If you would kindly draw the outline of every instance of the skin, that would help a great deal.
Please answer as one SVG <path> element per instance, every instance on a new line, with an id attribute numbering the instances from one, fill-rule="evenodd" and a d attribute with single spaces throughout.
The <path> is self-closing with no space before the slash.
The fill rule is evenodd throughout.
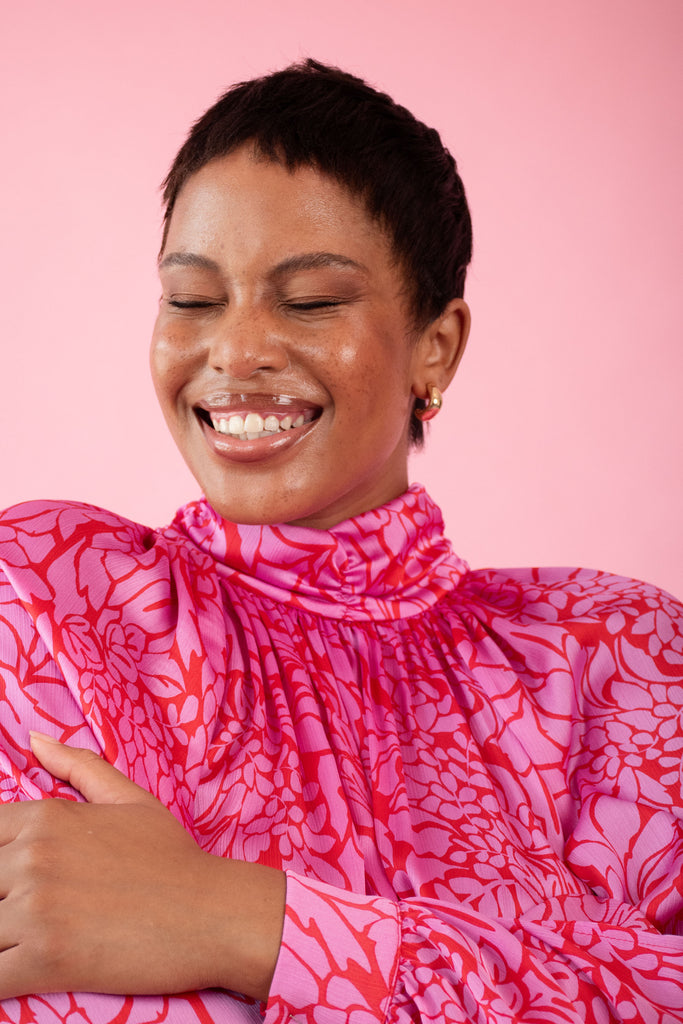
<path id="1" fill-rule="evenodd" d="M 213 507 L 228 520 L 249 523 L 291 523 L 323 529 L 391 500 L 406 490 L 409 423 L 414 397 L 425 398 L 429 383 L 445 389 L 454 373 L 467 336 L 469 317 L 464 301 L 453 300 L 440 318 L 415 338 L 405 298 L 406 287 L 387 238 L 359 201 L 336 182 L 307 167 L 291 173 L 279 164 L 257 159 L 248 147 L 206 165 L 185 184 L 176 202 L 160 267 L 163 294 L 152 343 L 151 365 L 156 390 L 171 433 Z M 244 395 L 246 407 L 270 397 L 289 395 L 316 415 L 294 444 L 282 449 L 264 448 L 259 457 L 243 462 L 239 453 L 216 453 L 197 413 L 197 405 L 211 406 L 211 396 Z M 314 253 L 319 265 L 301 269 Z"/>
<path id="2" fill-rule="evenodd" d="M 187 182 L 176 203 L 161 264 L 162 298 L 153 337 L 151 362 L 156 389 L 171 432 L 210 502 L 221 515 L 238 522 L 289 522 L 322 530 L 398 496 L 407 486 L 408 427 L 414 396 L 424 398 L 430 383 L 445 391 L 456 369 L 468 334 L 469 316 L 465 302 L 455 298 L 435 321 L 416 336 L 405 301 L 407 289 L 385 233 L 369 217 L 361 203 L 337 183 L 306 167 L 293 173 L 244 149 L 206 166 Z M 92 753 L 33 734 L 32 749 L 40 765 L 82 793 L 85 803 L 60 800 L 28 801 L 0 806 L 0 999 L 55 990 L 156 995 L 218 986 L 266 1000 L 279 952 L 285 904 L 285 875 L 275 869 L 205 854 L 164 806 Z M 277 409 L 283 395 L 308 421 L 286 438 L 239 442 L 218 436 L 197 410 Z"/>
<path id="3" fill-rule="evenodd" d="M 83 803 L 57 799 L 6 804 L 0 808 L 0 1000 L 21 995 L 57 991 L 92 991 L 119 994 L 167 994 L 211 987 L 236 988 L 257 999 L 267 995 L 279 948 L 285 895 L 284 874 L 271 868 L 205 854 L 164 805 L 89 750 L 68 747 L 35 733 L 30 743 L 38 761 L 52 774 L 71 783 L 89 802 Z"/>

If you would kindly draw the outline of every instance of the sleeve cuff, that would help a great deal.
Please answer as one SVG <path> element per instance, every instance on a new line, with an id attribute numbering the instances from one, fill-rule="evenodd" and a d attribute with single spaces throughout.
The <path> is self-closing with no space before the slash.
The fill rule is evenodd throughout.
<path id="1" fill-rule="evenodd" d="M 284 1024 L 288 1021 L 316 1024 L 374 1024 L 385 1019 L 390 1004 L 397 971 L 400 941 L 399 911 L 397 903 L 384 898 L 359 895 L 287 872 L 287 905 L 282 941 L 265 1016 L 266 1024 Z"/>

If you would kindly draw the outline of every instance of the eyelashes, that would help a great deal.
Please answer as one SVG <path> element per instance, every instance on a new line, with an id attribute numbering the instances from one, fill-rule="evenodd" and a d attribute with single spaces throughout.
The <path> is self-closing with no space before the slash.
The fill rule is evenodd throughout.
<path id="1" fill-rule="evenodd" d="M 177 309 L 205 309 L 212 308 L 218 304 L 209 300 L 189 300 L 169 299 L 167 304 L 171 307 Z"/>
<path id="2" fill-rule="evenodd" d="M 288 302 L 283 304 L 288 308 L 298 311 L 313 311 L 322 309 L 334 308 L 343 305 L 343 300 L 337 299 L 317 299 L 300 302 Z"/>
<path id="3" fill-rule="evenodd" d="M 348 300 L 333 298 L 320 298 L 301 301 L 286 301 L 281 304 L 282 309 L 303 313 L 331 310 L 346 304 Z M 169 307 L 174 310 L 183 311 L 209 310 L 221 307 L 226 304 L 218 300 L 202 299 L 187 299 L 171 298 L 166 300 Z"/>

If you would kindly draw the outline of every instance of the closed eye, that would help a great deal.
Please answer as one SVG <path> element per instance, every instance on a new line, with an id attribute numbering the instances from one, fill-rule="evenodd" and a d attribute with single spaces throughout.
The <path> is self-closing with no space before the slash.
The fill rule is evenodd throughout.
<path id="1" fill-rule="evenodd" d="M 343 300 L 333 299 L 318 299 L 314 300 L 299 302 L 287 302 L 288 308 L 298 311 L 310 311 L 320 309 L 331 308 L 339 306 L 343 304 Z"/>
<path id="2" fill-rule="evenodd" d="M 197 309 L 210 308 L 218 304 L 209 300 L 190 300 L 168 299 L 168 305 L 177 309 Z"/>

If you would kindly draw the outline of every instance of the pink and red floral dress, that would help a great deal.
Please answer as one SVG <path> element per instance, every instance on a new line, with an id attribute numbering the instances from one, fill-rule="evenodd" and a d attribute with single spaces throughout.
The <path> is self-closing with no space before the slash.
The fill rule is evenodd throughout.
<path id="1" fill-rule="evenodd" d="M 399 499 L 325 532 L 286 526 L 237 526 L 220 520 L 203 500 L 182 508 L 171 526 L 159 532 L 80 504 L 35 502 L 16 507 L 0 516 L 0 801 L 76 795 L 41 769 L 27 750 L 29 728 L 94 749 L 164 802 L 208 852 L 280 867 L 289 873 L 283 945 L 267 1007 L 219 990 L 163 998 L 73 994 L 26 997 L 0 1003 L 0 1021 L 75 1024 L 218 1024 L 266 1019 L 267 1024 L 369 1024 L 380 1021 L 576 1024 L 683 1022 L 683 609 L 672 597 L 644 584 L 588 570 L 469 570 L 444 540 L 440 512 L 418 485 Z"/>

